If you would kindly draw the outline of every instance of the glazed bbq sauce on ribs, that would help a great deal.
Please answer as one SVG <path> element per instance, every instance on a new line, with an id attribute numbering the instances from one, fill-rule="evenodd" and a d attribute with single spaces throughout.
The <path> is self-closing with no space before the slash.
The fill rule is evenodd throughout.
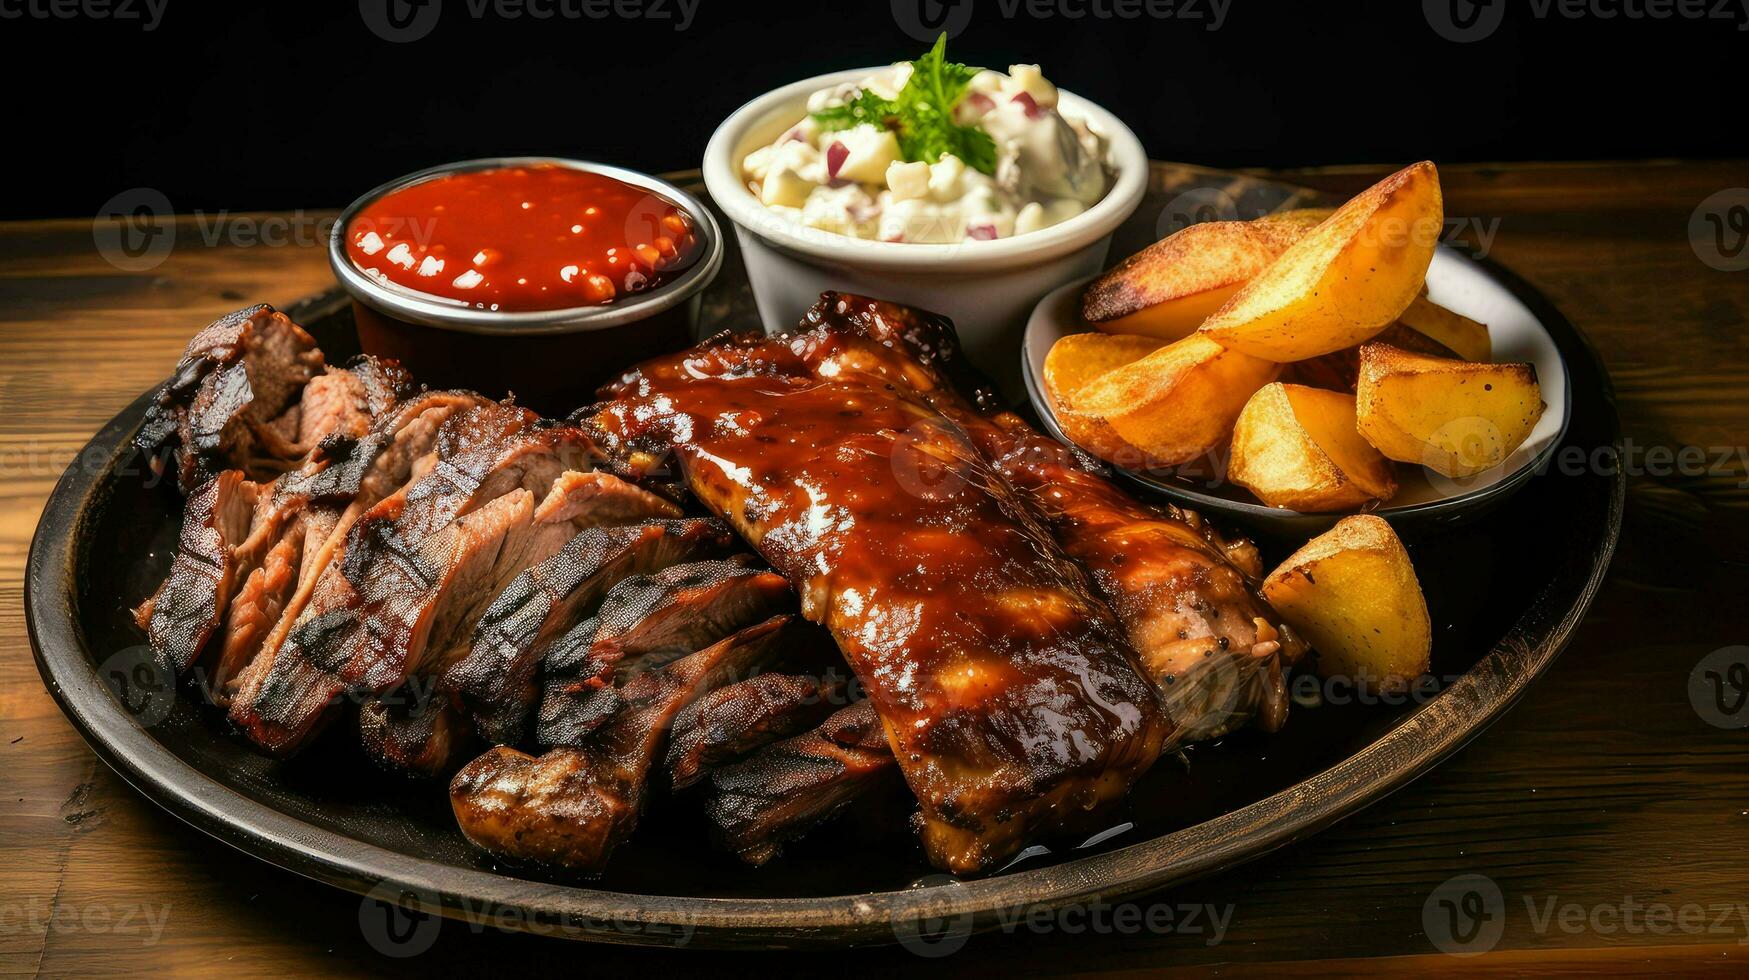
<path id="1" fill-rule="evenodd" d="M 1159 686 L 1179 740 L 1208 740 L 1249 722 L 1270 732 L 1280 728 L 1289 709 L 1284 672 L 1308 650 L 1306 644 L 1285 625 L 1256 591 L 1262 568 L 1255 546 L 1243 538 L 1224 539 L 1194 512 L 1143 503 L 1118 488 L 1096 462 L 1040 434 L 1016 414 L 997 409 L 984 383 L 960 361 L 952 325 L 943 318 L 902 305 L 845 294 L 827 293 L 807 312 L 803 332 L 790 339 L 791 350 L 815 377 L 859 377 L 872 384 L 895 384 L 946 415 L 1046 521 L 1063 550 L 1089 571 L 1097 589 L 1121 619 L 1145 669 Z"/>
<path id="2" fill-rule="evenodd" d="M 941 415 L 896 387 L 814 378 L 781 340 L 723 339 L 634 369 L 609 389 L 593 420 L 611 454 L 653 467 L 671 454 L 698 500 L 731 523 L 798 589 L 805 617 L 828 626 L 870 695 L 908 782 L 921 804 L 919 831 L 932 862 L 957 873 L 983 872 L 1042 836 L 1081 825 L 1118 800 L 1155 759 L 1170 727 L 1115 617 L 1007 483 Z"/>

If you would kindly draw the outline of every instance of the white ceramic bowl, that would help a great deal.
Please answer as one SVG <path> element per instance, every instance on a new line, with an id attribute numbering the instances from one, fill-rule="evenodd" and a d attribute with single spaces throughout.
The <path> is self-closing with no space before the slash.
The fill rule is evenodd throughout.
<path id="1" fill-rule="evenodd" d="M 763 324 L 770 333 L 791 329 L 824 290 L 849 291 L 916 306 L 951 317 L 970 360 L 1000 383 L 1011 399 L 1025 396 L 1018 371 L 1020 338 L 1029 313 L 1041 297 L 1065 283 L 1102 270 L 1112 234 L 1139 205 L 1147 185 L 1149 160 L 1133 132 L 1108 111 L 1062 90 L 1059 108 L 1082 118 L 1109 143 L 1107 163 L 1116 176 L 1105 197 L 1084 213 L 1052 227 L 1005 239 L 947 244 L 898 243 L 862 240 L 803 226 L 770 211 L 753 195 L 742 176 L 741 163 L 752 150 L 770 143 L 806 115 L 806 100 L 815 91 L 866 77 L 878 68 L 845 70 L 799 81 L 749 102 L 718 127 L 704 152 L 703 175 L 711 197 L 732 220 Z"/>
<path id="2" fill-rule="evenodd" d="M 1402 486 L 1390 502 L 1372 511 L 1403 531 L 1425 526 L 1450 525 L 1487 512 L 1548 466 L 1565 434 L 1571 413 L 1571 389 L 1566 365 L 1551 331 L 1512 289 L 1486 266 L 1454 248 L 1437 248 L 1426 277 L 1430 301 L 1488 325 L 1494 363 L 1525 362 L 1534 365 L 1546 410 L 1525 441 L 1500 465 L 1467 478 L 1444 478 L 1430 470 L 1402 468 Z M 1307 536 L 1328 529 L 1347 512 L 1306 513 L 1264 506 L 1246 490 L 1217 477 L 1188 477 L 1118 469 L 1119 474 L 1201 512 L 1218 514 L 1287 536 Z M 1051 435 L 1072 444 L 1058 425 L 1052 405 L 1044 393 L 1043 362 L 1052 345 L 1061 337 L 1090 329 L 1080 317 L 1080 297 L 1084 282 L 1067 284 L 1043 299 L 1031 316 L 1023 340 L 1022 365 L 1031 402 Z"/>

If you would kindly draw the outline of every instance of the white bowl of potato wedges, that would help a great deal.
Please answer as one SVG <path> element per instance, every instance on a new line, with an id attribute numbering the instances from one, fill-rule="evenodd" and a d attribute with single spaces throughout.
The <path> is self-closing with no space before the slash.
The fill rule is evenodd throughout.
<path id="1" fill-rule="evenodd" d="M 1446 219 L 1436 168 L 1423 161 L 1391 175 L 1337 208 L 1288 210 L 1246 221 L 1214 221 L 1190 225 L 1127 258 L 1099 277 L 1065 286 L 1040 301 L 1025 332 L 1023 372 L 1036 410 L 1054 433 L 1149 487 L 1192 505 L 1279 530 L 1304 533 L 1329 527 L 1346 515 L 1372 513 L 1397 524 L 1458 521 L 1497 504 L 1549 462 L 1565 431 L 1569 409 L 1568 375 L 1555 343 L 1539 319 L 1480 260 L 1440 242 Z"/>

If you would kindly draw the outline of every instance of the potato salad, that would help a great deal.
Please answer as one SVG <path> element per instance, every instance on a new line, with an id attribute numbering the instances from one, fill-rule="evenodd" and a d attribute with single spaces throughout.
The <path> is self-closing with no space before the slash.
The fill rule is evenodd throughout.
<path id="1" fill-rule="evenodd" d="M 749 187 L 772 212 L 806 226 L 857 238 L 891 242 L 936 243 L 1003 239 L 1046 228 L 1082 213 L 1100 200 L 1109 187 L 1105 140 L 1082 119 L 1059 112 L 1058 92 L 1035 65 L 1012 65 L 1006 74 L 946 62 L 941 42 L 916 62 L 899 63 L 858 80 L 812 94 L 806 115 L 772 144 L 750 152 L 741 165 Z"/>

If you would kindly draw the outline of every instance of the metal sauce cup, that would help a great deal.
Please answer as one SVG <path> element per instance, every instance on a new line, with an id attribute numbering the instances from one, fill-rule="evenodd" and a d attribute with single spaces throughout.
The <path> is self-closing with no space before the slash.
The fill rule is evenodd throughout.
<path id="1" fill-rule="evenodd" d="M 421 170 L 382 185 L 361 196 L 342 213 L 329 240 L 329 260 L 336 278 L 352 298 L 360 345 L 366 353 L 397 359 L 427 386 L 469 388 L 494 397 L 515 396 L 518 402 L 550 415 L 562 415 L 592 400 L 595 388 L 631 364 L 694 343 L 702 293 L 719 272 L 724 254 L 720 229 L 710 212 L 692 196 L 659 178 L 612 166 L 551 157 L 505 157 L 464 161 Z M 638 213 L 628 223 L 627 240 L 655 237 L 660 203 L 677 207 L 691 219 L 699 244 L 690 263 L 658 287 L 601 305 L 521 312 L 482 310 L 458 300 L 414 291 L 369 275 L 355 265 L 346 249 L 347 228 L 366 207 L 384 196 L 414 184 L 457 173 L 533 165 L 555 165 L 602 175 L 647 191 L 651 196 L 650 228 L 637 227 Z"/>

